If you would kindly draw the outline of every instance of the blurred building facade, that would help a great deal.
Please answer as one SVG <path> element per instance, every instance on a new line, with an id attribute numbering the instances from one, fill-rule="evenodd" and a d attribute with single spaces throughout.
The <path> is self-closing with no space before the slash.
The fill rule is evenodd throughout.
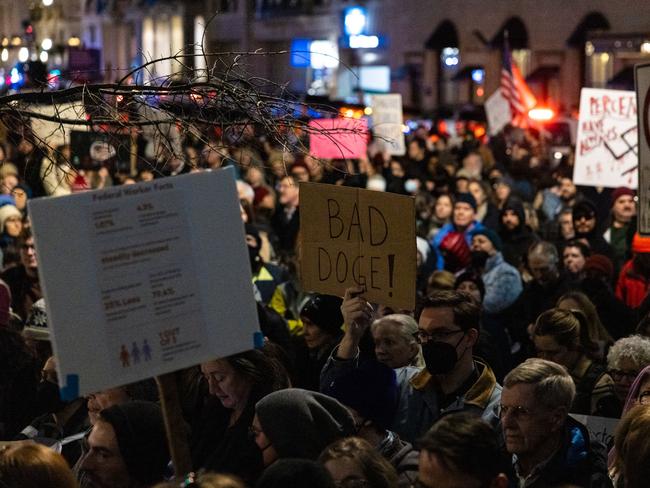
<path id="1" fill-rule="evenodd" d="M 514 58 L 539 99 L 568 111 L 577 105 L 581 85 L 631 89 L 633 64 L 649 59 L 650 47 L 650 2 L 594 0 L 437 0 L 370 0 L 355 3 L 342 0 L 37 0 L 31 5 L 20 0 L 0 0 L 0 36 L 3 40 L 3 67 L 12 65 L 20 48 L 28 46 L 30 59 L 40 59 L 45 38 L 52 42 L 46 57 L 48 65 L 88 72 L 92 81 L 115 81 L 153 59 L 162 59 L 133 74 L 132 81 L 162 81 L 193 67 L 200 70 L 213 65 L 221 53 L 258 51 L 276 54 L 249 56 L 243 61 L 250 73 L 284 84 L 294 91 L 363 102 L 363 93 L 388 91 L 402 93 L 405 105 L 427 112 L 482 102 L 498 88 L 503 44 L 506 31 Z M 192 55 L 184 59 L 168 59 L 183 50 Z M 33 26 L 31 37 L 24 32 L 26 20 Z"/>

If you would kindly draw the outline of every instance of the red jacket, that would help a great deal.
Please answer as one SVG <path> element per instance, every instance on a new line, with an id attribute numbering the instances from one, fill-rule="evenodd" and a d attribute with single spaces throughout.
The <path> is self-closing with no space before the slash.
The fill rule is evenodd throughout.
<path id="1" fill-rule="evenodd" d="M 633 261 L 629 260 L 625 264 L 620 272 L 616 288 L 616 297 L 631 308 L 637 308 L 645 298 L 650 286 L 650 282 L 643 276 L 637 273 L 633 267 Z"/>

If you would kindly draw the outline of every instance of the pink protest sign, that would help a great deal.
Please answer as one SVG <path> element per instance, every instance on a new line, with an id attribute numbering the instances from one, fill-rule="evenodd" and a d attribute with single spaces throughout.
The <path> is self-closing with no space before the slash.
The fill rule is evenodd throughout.
<path id="1" fill-rule="evenodd" d="M 309 125 L 310 131 L 310 154 L 315 157 L 336 159 L 349 158 L 358 158 L 366 156 L 368 134 L 367 123 L 366 119 L 338 118 L 320 119 L 310 121 Z"/>

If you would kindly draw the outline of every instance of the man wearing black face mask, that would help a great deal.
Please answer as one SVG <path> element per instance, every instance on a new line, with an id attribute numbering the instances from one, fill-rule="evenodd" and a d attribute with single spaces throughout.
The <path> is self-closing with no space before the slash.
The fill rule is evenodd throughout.
<path id="1" fill-rule="evenodd" d="M 492 409 L 500 400 L 501 389 L 490 367 L 478 358 L 472 356 L 479 337 L 480 306 L 467 294 L 449 291 L 442 291 L 429 295 L 420 306 L 418 340 L 421 344 L 426 367 L 411 379 L 407 396 L 407 419 L 398 432 L 402 438 L 410 442 L 420 437 L 442 416 L 451 412 L 466 411 L 476 414 L 494 426 L 499 422 Z"/>
<path id="2" fill-rule="evenodd" d="M 82 435 L 89 427 L 87 410 L 85 398 L 78 398 L 70 402 L 63 401 L 60 397 L 55 361 L 54 357 L 50 357 L 43 366 L 42 379 L 38 387 L 37 400 L 40 409 L 44 414 L 34 419 L 14 440 L 34 439 L 47 443 L 53 443 L 57 441 L 63 441 L 78 434 Z M 81 454 L 81 447 L 79 442 L 70 442 L 63 445 L 62 454 L 72 467 Z"/>

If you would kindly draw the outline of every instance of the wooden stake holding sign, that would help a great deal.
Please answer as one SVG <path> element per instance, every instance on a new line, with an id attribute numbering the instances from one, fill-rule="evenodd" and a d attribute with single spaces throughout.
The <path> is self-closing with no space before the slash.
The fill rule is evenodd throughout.
<path id="1" fill-rule="evenodd" d="M 355 188 L 312 183 L 300 183 L 301 254 L 300 259 L 301 282 L 304 290 L 334 295 L 343 296 L 347 287 L 360 286 L 365 287 L 364 297 L 371 302 L 383 304 L 398 310 L 411 310 L 415 307 L 416 291 L 416 252 L 414 199 L 410 197 Z"/>
<path id="2" fill-rule="evenodd" d="M 169 450 L 177 479 L 187 473 L 191 472 L 193 467 L 191 458 L 189 445 L 186 430 L 184 429 L 185 423 L 182 412 L 178 388 L 179 372 L 173 372 L 156 377 L 161 405 L 167 436 Z"/>

